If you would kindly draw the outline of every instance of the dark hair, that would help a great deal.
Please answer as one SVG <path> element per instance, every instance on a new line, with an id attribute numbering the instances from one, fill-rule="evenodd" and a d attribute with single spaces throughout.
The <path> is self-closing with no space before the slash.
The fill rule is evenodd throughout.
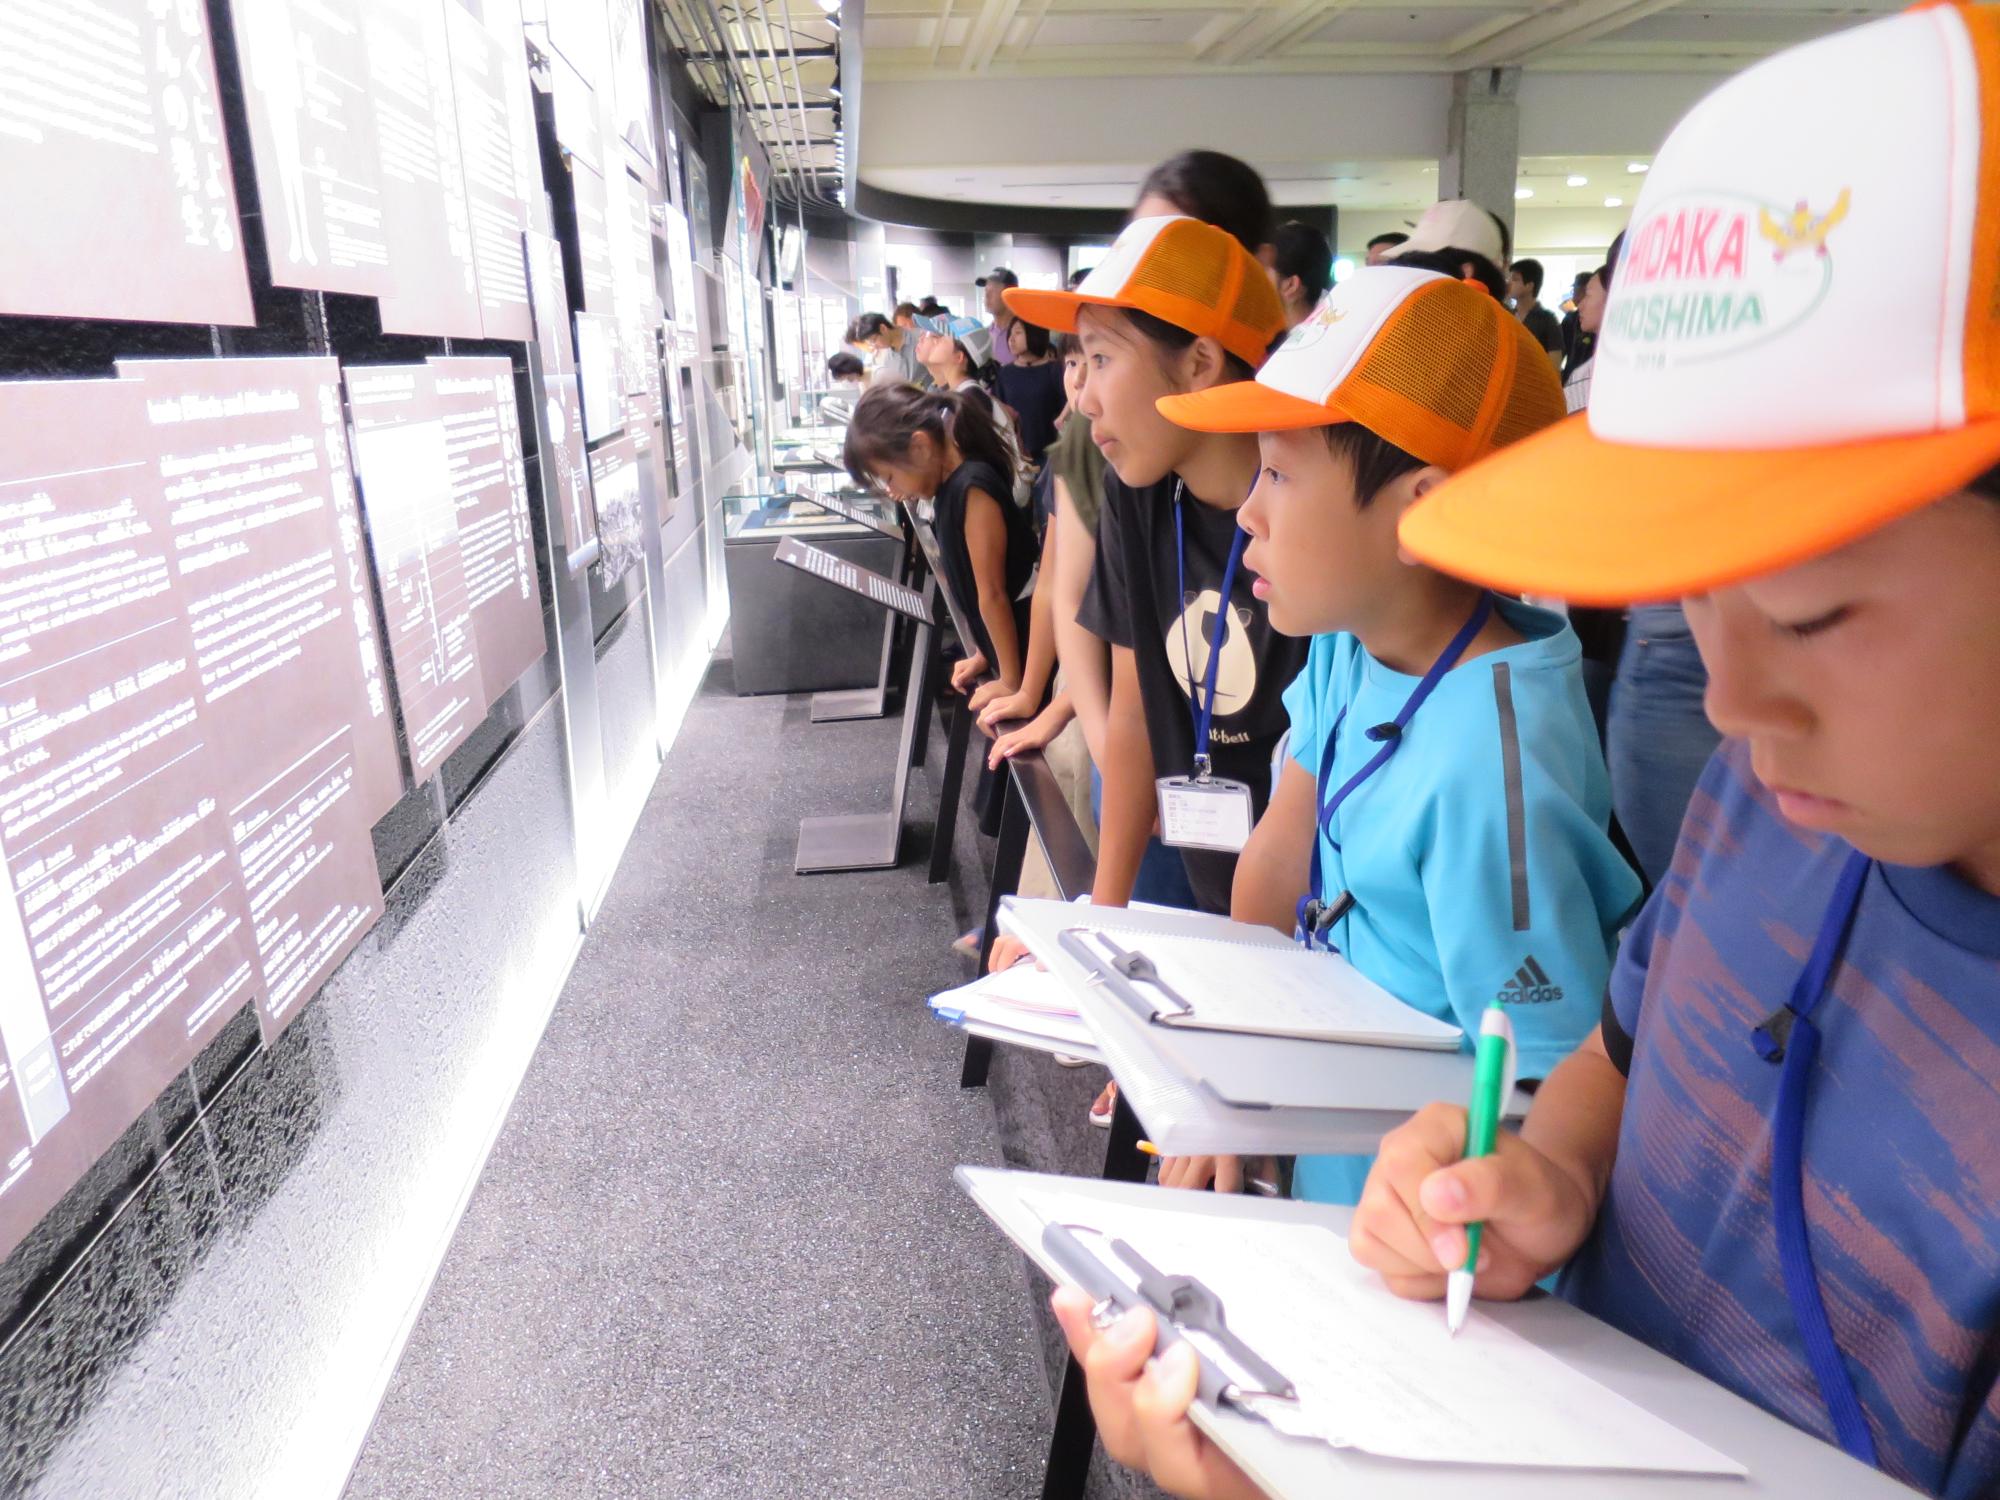
<path id="1" fill-rule="evenodd" d="M 854 325 L 855 342 L 864 342 L 892 326 L 890 318 L 880 313 L 864 313 L 857 318 Z"/>
<path id="2" fill-rule="evenodd" d="M 1066 289 L 1073 290 L 1081 284 L 1083 280 L 1087 278 L 1093 268 L 1083 268 L 1070 273 L 1066 279 Z"/>
<path id="3" fill-rule="evenodd" d="M 1507 223 L 1499 214 L 1482 206 L 1481 211 L 1485 213 L 1496 229 L 1501 243 L 1501 263 L 1505 264 L 1510 260 L 1513 246 L 1512 232 Z"/>
<path id="4" fill-rule="evenodd" d="M 1266 185 L 1255 169 L 1235 157 L 1209 150 L 1192 150 L 1178 154 L 1154 167 L 1141 184 L 1137 199 L 1155 195 L 1167 199 L 1185 214 L 1226 230 L 1253 253 L 1273 239 L 1274 213 Z"/>
<path id="5" fill-rule="evenodd" d="M 842 461 L 850 477 L 863 488 L 873 488 L 872 466 L 878 462 L 903 460 L 918 432 L 927 434 L 941 449 L 946 442 L 954 443 L 966 460 L 983 462 L 993 467 L 1010 489 L 1014 479 L 1014 460 L 991 415 L 990 401 L 969 399 L 966 395 L 899 382 L 871 387 L 858 401 L 846 428 Z"/>
<path id="6" fill-rule="evenodd" d="M 1074 333 L 1057 333 L 1052 340 L 1053 351 L 1059 359 L 1067 360 L 1073 357 L 1082 358 L 1082 349 L 1079 335 Z"/>
<path id="7" fill-rule="evenodd" d="M 1606 293 L 1610 292 L 1614 273 L 1614 263 L 1608 262 L 1593 272 L 1594 277 L 1600 280 Z"/>
<path id="8" fill-rule="evenodd" d="M 1417 251 L 1407 252 L 1398 257 L 1395 264 L 1401 267 L 1430 270 L 1456 278 L 1463 278 L 1469 266 L 1474 280 L 1485 287 L 1498 300 L 1504 301 L 1506 294 L 1506 279 L 1495 264 L 1481 253 L 1457 247 L 1449 247 L 1435 251 Z"/>
<path id="9" fill-rule="evenodd" d="M 926 295 L 917 310 L 922 316 L 937 316 L 946 314 L 948 310 L 939 302 L 934 295 Z"/>
<path id="10" fill-rule="evenodd" d="M 1048 330 L 1018 318 L 1014 324 L 1022 328 L 1027 349 L 1027 354 L 1036 359 L 1051 353 L 1051 336 Z"/>
<path id="11" fill-rule="evenodd" d="M 1391 247 L 1402 245 L 1408 241 L 1409 234 L 1397 231 L 1390 231 L 1378 235 L 1369 240 L 1365 248 L 1371 250 L 1380 245 L 1385 245 Z"/>
<path id="12" fill-rule="evenodd" d="M 1971 482 L 1968 488 L 1987 499 L 2000 502 L 2000 466 L 1989 470 Z"/>
<path id="13" fill-rule="evenodd" d="M 915 303 L 905 301 L 897 304 L 891 318 L 914 317 L 921 311 Z"/>
<path id="14" fill-rule="evenodd" d="M 1279 281 L 1295 276 L 1300 280 L 1307 302 L 1316 304 L 1331 284 L 1333 252 L 1330 242 L 1318 228 L 1297 220 L 1291 220 L 1279 225 L 1274 239 L 1276 268 Z"/>
<path id="15" fill-rule="evenodd" d="M 1580 296 L 1588 283 L 1596 273 L 1592 272 L 1581 272 L 1574 276 L 1572 296 Z"/>
<path id="16" fill-rule="evenodd" d="M 1175 355 L 1191 347 L 1196 341 L 1198 335 L 1143 310 L 1128 308 L 1114 308 L 1106 310 L 1125 317 L 1134 328 L 1165 355 Z M 1235 353 L 1225 350 L 1225 369 L 1232 380 L 1243 381 L 1254 379 L 1255 369 Z M 1278 342 L 1282 342 L 1284 334 L 1281 330 Z"/>
<path id="17" fill-rule="evenodd" d="M 1538 294 L 1542 290 L 1545 280 L 1545 269 L 1540 261 L 1530 258 L 1525 258 L 1514 262 L 1511 268 L 1512 273 L 1518 276 Z"/>
<path id="18" fill-rule="evenodd" d="M 1425 461 L 1408 453 L 1357 422 L 1341 422 L 1321 429 L 1330 452 L 1338 459 L 1346 459 L 1352 470 L 1357 509 L 1366 509 L 1381 491 L 1403 475 L 1426 467 Z"/>
<path id="19" fill-rule="evenodd" d="M 860 357 L 845 351 L 840 351 L 829 357 L 827 364 L 829 374 L 835 378 L 864 375 L 866 367 Z"/>

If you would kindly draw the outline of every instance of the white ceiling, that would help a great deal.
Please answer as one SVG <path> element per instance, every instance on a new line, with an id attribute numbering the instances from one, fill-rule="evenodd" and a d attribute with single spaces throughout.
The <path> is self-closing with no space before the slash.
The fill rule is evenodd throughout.
<path id="1" fill-rule="evenodd" d="M 1257 0 L 1232 6 L 1208 0 L 867 0 L 863 36 L 870 78 L 906 78 L 958 73 L 1136 75 L 1218 69 L 1241 72 L 1457 71 L 1494 66 L 1584 69 L 1730 68 L 1862 18 L 1903 9 L 1902 0 L 1699 0 Z"/>
<path id="2" fill-rule="evenodd" d="M 1631 200 L 1640 181 L 1627 165 L 1647 161 L 1674 120 L 1718 79 L 1786 45 L 1904 8 L 1901 0 L 1369 0 L 1258 0 L 1229 6 L 1209 0 L 865 0 L 857 172 L 871 187 L 921 198 L 1013 205 L 1125 208 L 1151 164 L 1193 144 L 1231 151 L 1260 168 L 1280 204 L 1336 203 L 1358 231 L 1390 227 L 1434 200 L 1451 73 L 1491 67 L 1521 66 L 1521 187 L 1533 193 L 1515 205 L 1524 246 L 1602 245 L 1621 221 L 1607 198 Z"/>

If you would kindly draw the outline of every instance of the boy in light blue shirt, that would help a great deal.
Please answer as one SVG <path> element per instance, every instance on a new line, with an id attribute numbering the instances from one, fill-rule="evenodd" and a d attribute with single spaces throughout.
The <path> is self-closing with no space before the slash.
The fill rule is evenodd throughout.
<path id="1" fill-rule="evenodd" d="M 1403 560 L 1395 538 L 1400 513 L 1453 471 L 1562 417 L 1561 390 L 1531 337 L 1478 287 L 1420 268 L 1380 266 L 1350 276 L 1270 360 L 1257 380 L 1160 403 L 1165 415 L 1191 428 L 1259 432 L 1262 468 L 1239 522 L 1251 538 L 1242 561 L 1279 632 L 1315 636 L 1306 668 L 1284 696 L 1292 723 L 1288 762 L 1237 868 L 1231 914 L 1337 947 L 1360 971 L 1410 1005 L 1476 1035 L 1483 1010 L 1496 999 L 1511 1011 L 1523 1079 L 1543 1077 L 1596 1026 L 1618 931 L 1638 903 L 1641 883 L 1608 838 L 1609 780 L 1581 680 L 1579 643 L 1564 619 Z M 1296 1168 L 1294 1194 L 1322 1201 L 1356 1202 L 1368 1157 L 1304 1157 Z M 1162 1169 L 1168 1185 L 1229 1184 L 1234 1166 L 1184 1158 Z"/>

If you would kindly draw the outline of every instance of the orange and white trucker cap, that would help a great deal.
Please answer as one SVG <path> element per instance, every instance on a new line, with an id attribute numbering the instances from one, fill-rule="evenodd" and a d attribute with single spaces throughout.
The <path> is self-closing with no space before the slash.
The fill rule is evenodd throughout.
<path id="1" fill-rule="evenodd" d="M 1488 585 L 1602 604 L 1669 599 L 1765 574 L 1835 549 L 1966 484 L 2000 461 L 2000 6 L 1933 3 L 1780 53 L 1727 82 L 1696 106 L 1665 141 L 1639 197 L 1604 315 L 1589 411 L 1442 484 L 1403 517 L 1401 539 L 1410 552 L 1439 568 Z"/>
<path id="2" fill-rule="evenodd" d="M 1207 432 L 1269 432 L 1356 422 L 1424 462 L 1455 471 L 1561 419 L 1566 407 L 1550 359 L 1526 327 L 1482 287 L 1424 270 L 1384 265 L 1358 269 L 1329 292 L 1251 380 L 1163 398 L 1157 404 L 1161 413 L 1180 426 Z"/>
<path id="3" fill-rule="evenodd" d="M 1286 328 L 1283 304 L 1264 266 L 1226 231 L 1188 216 L 1162 216 L 1129 222 L 1105 256 L 1073 292 L 1010 287 L 1003 295 L 1008 308 L 1029 323 L 1059 332 L 1076 332 L 1078 309 L 1091 305 L 1143 311 L 1198 336 L 1212 337 L 1253 368 L 1262 363 L 1273 341 Z"/>

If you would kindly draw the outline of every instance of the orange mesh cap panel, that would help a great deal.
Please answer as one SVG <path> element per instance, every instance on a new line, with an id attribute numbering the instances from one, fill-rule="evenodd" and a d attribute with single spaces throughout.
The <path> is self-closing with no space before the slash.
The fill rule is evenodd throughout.
<path id="1" fill-rule="evenodd" d="M 1332 401 L 1354 419 L 1418 458 L 1454 471 L 1563 417 L 1561 388 L 1548 359 L 1523 325 L 1481 288 L 1462 281 L 1445 281 L 1423 287 L 1397 310 L 1351 376 L 1336 391 Z"/>
<path id="2" fill-rule="evenodd" d="M 1093 305 L 1140 310 L 1193 334 L 1215 338 L 1224 348 L 1254 368 L 1262 364 L 1272 343 L 1286 328 L 1282 303 L 1263 265 L 1227 232 L 1192 219 L 1175 219 L 1165 224 L 1143 251 L 1121 287 L 1094 292 L 1058 292 L 1013 288 L 1003 294 L 1008 308 L 1031 323 L 1061 331 L 1075 331 L 1078 308 Z"/>
<path id="3" fill-rule="evenodd" d="M 1337 380 L 1337 362 L 1347 358 L 1336 341 L 1319 345 L 1333 361 L 1324 378 L 1334 383 L 1321 402 L 1270 387 L 1271 369 L 1258 384 L 1229 386 L 1160 401 L 1161 412 L 1182 426 L 1209 431 L 1273 431 L 1353 421 L 1423 461 L 1455 472 L 1499 447 L 1561 419 L 1565 406 L 1550 362 L 1525 328 L 1480 287 L 1438 278 L 1414 289 L 1389 315 Z"/>

